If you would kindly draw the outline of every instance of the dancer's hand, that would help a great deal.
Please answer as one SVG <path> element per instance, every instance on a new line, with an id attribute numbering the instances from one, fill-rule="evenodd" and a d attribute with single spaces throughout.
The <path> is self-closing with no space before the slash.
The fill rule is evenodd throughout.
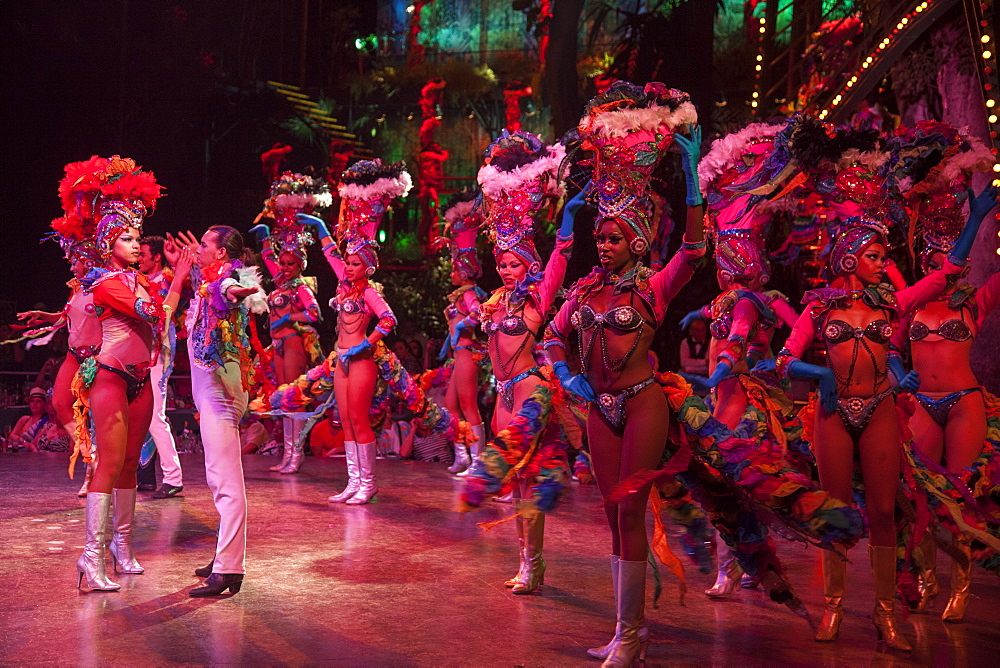
<path id="1" fill-rule="evenodd" d="M 560 227 L 558 234 L 559 238 L 566 239 L 573 236 L 575 216 L 586 203 L 586 198 L 591 188 L 592 181 L 588 181 L 584 188 L 566 203 L 563 210 Z"/>
<path id="2" fill-rule="evenodd" d="M 291 318 L 291 314 L 286 314 L 271 322 L 269 327 L 272 332 L 287 324 Z"/>
<path id="3" fill-rule="evenodd" d="M 690 137 L 686 137 L 680 134 L 675 134 L 674 139 L 680 150 L 682 159 L 681 164 L 685 175 L 687 196 L 686 203 L 690 206 L 698 206 L 702 204 L 703 200 L 700 190 L 697 170 L 702 142 L 702 130 L 700 126 L 690 126 Z"/>
<path id="4" fill-rule="evenodd" d="M 456 324 L 454 330 L 450 337 L 449 342 L 452 347 L 456 346 L 463 332 L 470 330 L 471 328 L 468 322 L 464 318 L 457 323 Z"/>
<path id="5" fill-rule="evenodd" d="M 694 389 L 701 391 L 707 391 L 712 389 L 728 376 L 731 370 L 731 366 L 724 362 L 719 362 L 711 377 L 707 378 L 698 375 L 682 373 L 678 374 L 685 378 Z"/>
<path id="6" fill-rule="evenodd" d="M 372 344 L 366 338 L 362 342 L 350 348 L 344 353 L 340 355 L 340 361 L 346 365 L 347 364 L 364 351 L 372 348 Z"/>
<path id="7" fill-rule="evenodd" d="M 833 413 L 836 409 L 838 397 L 836 381 L 833 371 L 826 367 L 806 363 L 799 360 L 794 360 L 788 366 L 789 376 L 797 378 L 807 378 L 817 380 L 819 385 L 820 402 L 826 413 Z"/>
<path id="8" fill-rule="evenodd" d="M 764 359 L 758 362 L 751 370 L 753 374 L 773 372 L 776 370 L 776 361 L 773 357 L 769 359 Z"/>
<path id="9" fill-rule="evenodd" d="M 256 237 L 259 242 L 262 242 L 270 236 L 271 232 L 270 228 L 266 224 L 260 223 L 250 228 L 249 233 Z"/>
<path id="10" fill-rule="evenodd" d="M 1000 188 L 989 184 L 978 196 L 974 196 L 974 191 L 970 188 L 968 190 L 970 202 L 970 218 L 975 217 L 982 219 L 997 205 L 1000 197 Z"/>
<path id="11" fill-rule="evenodd" d="M 52 324 L 58 321 L 62 314 L 60 313 L 54 313 L 37 310 L 28 311 L 17 313 L 17 318 L 21 320 L 28 319 L 28 325 L 31 326 L 38 324 L 45 323 Z"/>
<path id="12" fill-rule="evenodd" d="M 447 358 L 449 350 L 451 347 L 451 341 L 450 337 L 446 336 L 443 342 L 437 357 L 439 361 L 444 362 Z"/>
<path id="13" fill-rule="evenodd" d="M 573 375 L 565 361 L 558 361 L 553 364 L 553 371 L 564 388 L 568 391 L 590 402 L 596 401 L 596 395 L 586 376 L 583 374 Z"/>
<path id="14" fill-rule="evenodd" d="M 298 213 L 296 216 L 298 222 L 304 225 L 314 227 L 320 240 L 331 236 L 329 231 L 324 221 L 320 218 L 311 214 Z"/>
<path id="15" fill-rule="evenodd" d="M 176 237 L 168 232 L 164 244 L 164 255 L 170 265 L 174 266 L 179 258 L 179 255 L 182 249 L 186 248 L 190 249 L 192 253 L 197 253 L 200 243 L 191 231 L 179 231 Z"/>
<path id="16" fill-rule="evenodd" d="M 695 320 L 704 319 L 701 309 L 697 309 L 690 312 L 683 317 L 680 322 L 680 327 L 682 331 L 687 330 Z"/>
<path id="17" fill-rule="evenodd" d="M 888 367 L 891 372 L 895 376 L 898 387 L 901 391 L 914 392 L 918 390 L 920 386 L 920 382 L 919 373 L 914 370 L 907 372 L 901 359 L 895 354 L 888 355 Z"/>

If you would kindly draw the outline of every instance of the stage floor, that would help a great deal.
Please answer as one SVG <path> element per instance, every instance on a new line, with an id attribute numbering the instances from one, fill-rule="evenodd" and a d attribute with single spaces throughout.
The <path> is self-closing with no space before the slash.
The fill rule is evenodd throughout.
<path id="1" fill-rule="evenodd" d="M 475 523 L 508 515 L 511 506 L 496 504 L 467 515 L 452 512 L 459 483 L 439 464 L 378 460 L 380 493 L 375 503 L 354 507 L 326 503 L 345 481 L 344 459 L 307 459 L 302 474 L 283 475 L 266 471 L 275 458 L 244 456 L 250 507 L 247 576 L 240 594 L 192 600 L 187 592 L 200 582 L 191 572 L 213 558 L 216 517 L 199 455 L 182 455 L 186 487 L 181 497 L 157 501 L 140 492 L 135 547 L 146 574 L 111 576 L 123 586 L 117 594 L 76 590 L 75 563 L 84 541 L 83 500 L 74 496 L 80 482 L 67 480 L 64 454 L 0 454 L 0 558 L 6 584 L 0 606 L 0 662 L 5 664 L 130 665 L 213 664 L 331 664 L 349 666 L 598 666 L 584 651 L 607 641 L 614 628 L 614 607 L 607 561 L 609 539 L 595 486 L 574 486 L 546 523 L 546 584 L 535 595 L 515 596 L 501 584 L 518 569 L 513 523 L 483 533 Z M 678 582 L 666 574 L 659 608 L 646 607 L 653 638 L 646 665 L 846 665 L 889 664 L 953 666 L 998 665 L 1000 581 L 977 571 L 967 623 L 953 626 L 939 620 L 947 596 L 950 562 L 945 554 L 938 558 L 943 591 L 932 614 L 910 615 L 901 625 L 916 650 L 910 655 L 879 655 L 868 615 L 874 603 L 866 550 L 861 544 L 852 551 L 845 620 L 837 643 L 816 644 L 806 623 L 756 590 L 739 590 L 727 600 L 710 600 L 701 593 L 714 576 L 697 572 L 684 556 L 689 586 L 684 607 L 678 604 Z M 777 539 L 790 578 L 818 622 L 822 600 L 818 551 Z"/>

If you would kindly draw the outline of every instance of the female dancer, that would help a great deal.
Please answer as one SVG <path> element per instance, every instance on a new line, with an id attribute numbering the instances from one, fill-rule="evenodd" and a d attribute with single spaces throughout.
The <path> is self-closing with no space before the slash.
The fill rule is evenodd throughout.
<path id="1" fill-rule="evenodd" d="M 102 331 L 101 351 L 81 364 L 73 389 L 77 397 L 77 445 L 85 460 L 90 460 L 90 440 L 85 413 L 89 409 L 99 456 L 87 497 L 86 514 L 87 541 L 77 565 L 80 585 L 85 575 L 90 589 L 112 591 L 121 587 L 106 577 L 105 550 L 109 543 L 108 524 L 110 505 L 114 499 L 114 533 L 109 550 L 123 572 L 137 574 L 144 572 L 133 554 L 131 539 L 136 493 L 136 471 L 141 447 L 152 417 L 152 394 L 148 374 L 159 346 L 157 336 L 162 334 L 163 310 L 149 294 L 145 277 L 129 268 L 139 259 L 141 226 L 145 213 L 153 209 L 161 191 L 152 173 L 139 170 L 133 161 L 115 156 L 106 162 L 99 209 L 101 217 L 96 229 L 96 245 L 105 265 L 90 272 L 81 283 L 92 295 Z M 164 303 L 172 309 L 176 301 Z"/>
<path id="2" fill-rule="evenodd" d="M 491 426 L 496 437 L 483 455 L 480 466 L 473 466 L 464 496 L 471 505 L 479 505 L 485 487 L 511 486 L 515 506 L 520 562 L 518 574 L 504 583 L 517 595 L 534 592 L 544 579 L 545 564 L 542 558 L 545 511 L 551 510 L 569 468 L 564 446 L 554 444 L 553 434 L 545 430 L 550 418 L 553 387 L 550 375 L 535 362 L 534 349 L 555 298 L 562 285 L 572 245 L 574 214 L 584 202 L 584 192 L 566 206 L 556 243 L 544 270 L 533 241 L 534 219 L 548 198 L 564 193 L 555 176 L 566 153 L 562 145 L 547 146 L 536 136 L 525 132 L 505 133 L 486 150 L 486 165 L 478 171 L 488 227 L 495 242 L 494 254 L 502 284 L 475 314 L 456 323 L 455 332 L 467 332 L 480 322 L 488 337 L 487 346 L 493 366 L 498 396 Z M 536 425 L 521 435 L 523 425 Z M 525 421 L 526 412 L 532 414 L 532 421 Z"/>
<path id="3" fill-rule="evenodd" d="M 848 217 L 835 237 L 828 267 L 838 286 L 811 291 L 803 298 L 808 304 L 778 357 L 777 370 L 784 375 L 819 380 L 819 395 L 815 403 L 814 448 L 821 486 L 839 499 L 850 499 L 854 447 L 859 449 L 870 531 L 869 554 L 875 585 L 876 604 L 872 617 L 881 646 L 908 652 L 912 648 L 895 625 L 894 608 L 896 585 L 896 539 L 893 515 L 900 472 L 900 438 L 893 395 L 888 379 L 887 356 L 889 342 L 898 321 L 941 293 L 965 263 L 977 225 L 968 226 L 943 267 L 909 288 L 896 292 L 882 282 L 888 231 L 882 222 L 854 206 L 863 215 Z M 823 553 L 824 585 L 827 606 L 816 639 L 822 641 L 836 640 L 843 615 L 842 601 L 847 564 L 839 555 Z M 877 188 L 860 168 L 849 168 L 836 177 L 847 198 L 856 193 L 868 198 Z M 827 368 L 802 362 L 816 336 L 822 337 L 827 356 Z"/>
<path id="4" fill-rule="evenodd" d="M 905 378 L 897 349 L 909 344 L 911 365 L 920 388 L 912 394 L 918 406 L 910 420 L 914 446 L 934 464 L 942 463 L 950 473 L 961 474 L 980 457 L 987 434 L 985 395 L 970 366 L 970 354 L 976 336 L 990 312 L 1000 303 L 1000 275 L 998 271 L 978 290 L 967 283 L 950 284 L 942 294 L 903 319 L 893 340 L 894 350 L 890 351 L 890 366 L 899 378 Z M 952 252 L 961 222 L 957 215 L 960 211 L 952 195 L 946 194 L 931 202 L 938 205 L 937 212 L 926 207 L 921 212 L 925 247 L 920 257 L 923 274 L 930 275 L 944 267 L 948 254 Z M 961 557 L 953 559 L 951 577 L 952 594 L 942 615 L 944 622 L 963 622 L 970 596 L 972 534 L 964 533 L 953 537 L 953 546 Z M 922 563 L 918 609 L 923 610 L 930 606 L 939 589 L 936 573 L 936 546 L 932 533 L 928 530 L 920 544 Z M 970 201 L 970 219 L 981 221 L 997 203 L 997 190 L 994 186 Z"/>
<path id="5" fill-rule="evenodd" d="M 446 224 L 445 237 L 449 239 L 452 261 L 451 282 L 457 288 L 448 296 L 449 304 L 444 313 L 448 322 L 449 332 L 439 356 L 442 360 L 446 357 L 448 349 L 452 350 L 454 361 L 445 397 L 445 404 L 450 413 L 466 421 L 476 440 L 472 445 L 471 458 L 464 442 L 460 440 L 453 443 L 455 459 L 448 472 L 463 475 L 485 446 L 485 429 L 478 405 L 479 384 L 475 334 L 473 329 L 458 330 L 457 325 L 465 319 L 477 313 L 485 294 L 474 282 L 483 275 L 477 252 L 476 243 L 481 217 L 475 206 L 476 193 L 464 193 L 453 200 L 444 214 Z"/>
<path id="6" fill-rule="evenodd" d="M 356 505 L 368 503 L 378 491 L 375 480 L 376 443 L 369 416 L 377 377 L 376 365 L 373 359 L 373 347 L 395 328 L 396 319 L 378 288 L 369 281 L 378 266 L 376 233 L 390 202 L 395 198 L 405 196 L 412 184 L 403 163 L 384 164 L 378 159 L 357 163 L 344 172 L 339 190 L 341 198 L 341 226 L 337 233 L 346 239 L 346 253 L 343 257 L 324 222 L 315 216 L 300 213 L 297 218 L 304 224 L 316 227 L 323 251 L 340 282 L 331 305 L 338 313 L 337 362 L 334 379 L 334 391 L 344 430 L 349 484 L 340 494 L 329 497 L 329 502 Z M 369 335 L 368 328 L 374 320 L 376 325 Z"/>
<path id="7" fill-rule="evenodd" d="M 266 201 L 264 214 L 273 217 L 275 224 L 273 236 L 265 224 L 255 225 L 250 231 L 263 241 L 263 258 L 276 287 L 268 296 L 270 327 L 274 353 L 273 364 L 278 385 L 292 381 L 312 366 L 321 362 L 324 356 L 319 344 L 319 335 L 312 325 L 322 319 L 315 293 L 315 281 L 301 276 L 307 264 L 306 247 L 314 241 L 294 216 L 299 212 L 309 213 L 328 206 L 332 200 L 327 183 L 304 175 L 285 172 L 272 186 L 270 198 Z M 287 474 L 298 472 L 304 458 L 300 421 L 286 416 L 283 420 L 284 447 L 282 461 L 269 469 Z"/>
<path id="8" fill-rule="evenodd" d="M 665 395 L 655 383 L 647 352 L 672 298 L 690 278 L 705 249 L 701 219 L 701 197 L 695 175 L 700 147 L 700 132 L 694 127 L 691 140 L 680 142 L 688 190 L 688 208 L 683 245 L 662 271 L 653 273 L 640 262 L 650 247 L 652 235 L 645 194 L 654 168 L 674 140 L 677 126 L 696 123 L 697 115 L 687 95 L 654 82 L 643 88 L 620 82 L 590 102 L 579 128 L 584 147 L 595 151 L 593 190 L 599 200 L 595 237 L 601 266 L 573 286 L 565 303 L 547 330 L 546 342 L 556 375 L 566 389 L 592 402 L 587 426 L 593 469 L 602 496 L 608 497 L 616 483 L 640 470 L 658 468 L 666 444 L 669 409 Z M 645 511 L 650 487 L 648 483 L 619 503 L 605 506 L 612 537 L 611 561 L 618 625 L 610 646 L 593 650 L 596 656 L 606 656 L 604 666 L 629 666 L 649 643 L 643 616 L 648 548 L 645 525 Z M 580 375 L 573 375 L 566 361 L 566 343 L 573 328 L 579 331 Z"/>
<path id="9" fill-rule="evenodd" d="M 202 586 L 188 592 L 194 597 L 219 595 L 227 589 L 233 594 L 240 591 L 245 572 L 247 503 L 241 458 L 240 422 L 247 408 L 247 373 L 250 367 L 247 327 L 251 313 L 265 313 L 268 307 L 261 294 L 259 271 L 249 262 L 241 234 L 233 227 L 218 225 L 209 228 L 198 242 L 189 232 L 178 234 L 179 243 L 169 236 L 164 249 L 176 271 L 168 300 L 180 291 L 184 279 L 193 271 L 192 285 L 197 286 L 186 318 L 193 399 L 200 416 L 200 427 L 205 456 L 206 478 L 220 519 L 215 557 L 211 566 L 195 570 L 195 575 L 208 578 Z"/>

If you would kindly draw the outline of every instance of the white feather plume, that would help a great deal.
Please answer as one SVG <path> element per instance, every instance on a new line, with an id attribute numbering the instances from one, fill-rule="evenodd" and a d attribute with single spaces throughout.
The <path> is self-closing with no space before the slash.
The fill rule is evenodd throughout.
<path id="1" fill-rule="evenodd" d="M 387 177 L 381 178 L 369 185 L 349 184 L 340 183 L 338 191 L 342 198 L 365 201 L 385 196 L 390 198 L 405 197 L 412 187 L 412 180 L 409 173 L 405 170 L 396 178 Z"/>
<path id="2" fill-rule="evenodd" d="M 237 280 L 242 287 L 258 287 L 258 291 L 244 298 L 243 303 L 252 313 L 259 314 L 268 313 L 269 309 L 264 291 L 262 287 L 262 277 L 258 267 L 254 266 L 245 266 L 236 269 Z"/>

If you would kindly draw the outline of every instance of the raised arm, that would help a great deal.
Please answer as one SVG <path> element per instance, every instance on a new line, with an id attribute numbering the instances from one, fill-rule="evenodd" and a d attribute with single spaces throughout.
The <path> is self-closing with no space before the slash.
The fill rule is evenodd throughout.
<path id="1" fill-rule="evenodd" d="M 297 214 L 298 221 L 304 225 L 314 227 L 319 238 L 322 251 L 339 282 L 345 280 L 346 275 L 344 262 L 336 243 L 329 231 L 324 221 L 320 217 L 302 213 Z"/>

